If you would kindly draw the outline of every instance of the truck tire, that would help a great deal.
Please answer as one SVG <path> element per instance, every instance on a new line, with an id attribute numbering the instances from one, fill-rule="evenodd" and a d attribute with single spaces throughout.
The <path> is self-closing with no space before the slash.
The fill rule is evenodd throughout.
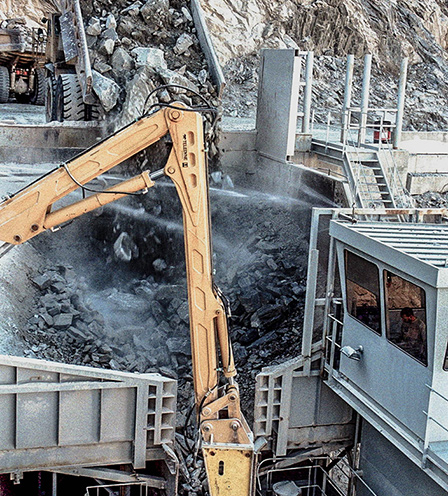
<path id="1" fill-rule="evenodd" d="M 40 68 L 35 71 L 34 87 L 30 98 L 30 102 L 35 105 L 45 105 L 46 91 L 46 85 L 45 70 Z"/>
<path id="2" fill-rule="evenodd" d="M 3 66 L 0 66 L 0 103 L 7 103 L 9 99 L 10 85 L 10 77 L 8 68 Z"/>
<path id="3" fill-rule="evenodd" d="M 76 74 L 63 74 L 58 77 L 55 94 L 56 120 L 61 122 L 66 121 L 84 121 L 86 117 L 86 112 L 85 105 L 82 98 L 82 91 Z"/>
<path id="4" fill-rule="evenodd" d="M 56 82 L 52 73 L 50 76 L 46 78 L 46 97 L 45 101 L 46 113 L 45 111 L 46 122 L 56 121 Z"/>

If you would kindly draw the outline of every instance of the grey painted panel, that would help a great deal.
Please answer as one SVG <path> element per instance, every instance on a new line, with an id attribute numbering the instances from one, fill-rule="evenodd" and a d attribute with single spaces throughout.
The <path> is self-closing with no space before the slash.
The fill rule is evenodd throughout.
<path id="1" fill-rule="evenodd" d="M 0 409 L 2 420 L 0 423 L 0 450 L 7 449 L 13 449 L 15 446 L 15 432 L 16 420 L 15 395 L 12 394 L 8 395 L 0 395 Z"/>
<path id="2" fill-rule="evenodd" d="M 363 473 L 363 480 L 380 496 L 447 496 L 447 492 L 437 484 L 404 455 L 391 443 L 366 422 L 363 422 L 362 435 L 360 468 Z M 356 495 L 361 496 L 372 496 L 371 492 L 359 484 Z"/>
<path id="3" fill-rule="evenodd" d="M 66 382 L 82 382 L 89 381 L 93 382 L 98 380 L 94 377 L 89 377 L 84 375 L 64 374 L 60 374 L 60 377 L 59 382 L 63 383 Z"/>
<path id="4" fill-rule="evenodd" d="M 171 444 L 174 437 L 174 414 L 168 414 L 168 408 L 175 410 L 176 396 L 176 381 L 154 374 L 136 374 L 15 357 L 0 355 L 0 413 L 0 473 L 6 473 L 12 470 L 30 471 L 64 466 L 107 465 L 119 463 L 134 463 L 134 468 L 144 468 L 147 459 L 165 459 L 164 451 L 155 449 L 154 439 L 147 439 L 146 426 L 148 422 L 148 393 L 149 387 L 156 395 L 165 395 L 160 400 L 166 410 L 154 412 L 151 420 L 156 430 L 162 416 L 166 425 L 154 437 Z M 142 425 L 139 429 L 135 421 L 135 412 L 138 408 L 142 413 Z M 141 390 L 142 394 L 137 398 L 136 390 Z"/>
<path id="5" fill-rule="evenodd" d="M 388 411 L 394 417 L 422 439 L 423 439 L 427 422 L 423 413 L 427 409 L 429 393 L 428 388 L 424 385 L 431 382 L 431 371 L 401 350 L 350 317 L 345 316 L 342 346 L 348 345 L 356 349 L 361 344 L 365 350 L 359 363 L 342 355 L 341 358 L 340 371 L 352 382 Z"/>
<path id="6" fill-rule="evenodd" d="M 105 390 L 102 391 L 101 406 L 101 432 L 100 437 L 102 442 L 118 441 L 125 440 L 132 440 L 134 435 L 135 423 L 136 388 L 127 388 L 129 389 Z"/>
<path id="7" fill-rule="evenodd" d="M 437 268 L 425 262 L 384 244 L 362 233 L 352 230 L 348 224 L 330 221 L 330 235 L 350 246 L 354 247 L 365 253 L 375 254 L 375 257 L 387 261 L 399 270 L 412 276 L 434 287 L 437 287 L 440 269 Z"/>
<path id="8" fill-rule="evenodd" d="M 17 443 L 16 448 L 32 448 L 56 446 L 58 441 L 57 436 L 58 421 L 56 413 L 58 402 L 58 393 L 52 392 L 47 392 L 43 393 L 25 393 L 17 396 Z"/>
<path id="9" fill-rule="evenodd" d="M 3 365 L 0 365 L 0 384 L 14 384 L 16 379 L 16 371 L 14 367 L 7 366 Z"/>
<path id="10" fill-rule="evenodd" d="M 351 407 L 331 390 L 330 388 L 321 382 L 321 393 L 316 420 L 318 424 L 349 423 L 352 419 L 353 415 L 353 411 Z"/>
<path id="11" fill-rule="evenodd" d="M 22 368 L 17 368 L 17 384 L 20 384 L 32 382 L 54 382 L 58 381 L 58 373 L 45 370 L 41 370 Z"/>
<path id="12" fill-rule="evenodd" d="M 257 109 L 257 149 L 260 153 L 284 162 L 288 156 L 293 156 L 296 132 L 300 69 L 300 57 L 296 56 L 296 51 L 292 49 L 273 50 L 265 49 L 262 53 L 262 58 Z"/>
<path id="13" fill-rule="evenodd" d="M 313 425 L 315 424 L 315 415 L 316 403 L 320 379 L 317 377 L 296 377 L 293 378 L 291 394 L 291 409 L 289 426 L 290 428 Z"/>
<path id="14" fill-rule="evenodd" d="M 345 312 L 342 340 L 342 347 L 347 345 L 356 348 L 361 345 L 364 350 L 361 360 L 357 362 L 342 355 L 339 369 L 349 380 L 392 415 L 394 419 L 408 428 L 421 439 L 425 439 L 426 419 L 423 412 L 427 411 L 429 398 L 429 389 L 425 386 L 432 383 L 432 371 L 388 341 L 384 334 L 379 336 Z M 344 245 L 338 244 L 337 249 L 340 272 L 344 274 Z M 429 290 L 427 291 L 428 315 L 431 307 Z M 381 253 L 373 252 L 380 259 Z M 428 360 L 432 360 L 430 351 Z M 431 337 L 428 342 L 431 345 Z M 345 285 L 343 281 L 343 291 Z"/>
<path id="15" fill-rule="evenodd" d="M 293 428 L 305 426 L 337 424 L 350 422 L 352 415 L 352 409 L 322 382 L 321 378 L 317 376 L 310 377 L 294 377 L 292 382 L 291 401 L 291 411 L 290 415 L 289 428 Z"/>
<path id="16" fill-rule="evenodd" d="M 0 451 L 0 473 L 6 473 L 17 470 L 36 470 L 55 467 L 72 466 L 81 466 L 126 463 L 132 463 L 133 457 L 133 445 L 130 441 L 121 443 L 115 443 L 95 444 L 80 446 L 50 447 L 45 449 L 38 448 L 22 450 L 4 450 Z"/>
<path id="17" fill-rule="evenodd" d="M 82 391 L 62 391 L 60 398 L 60 444 L 65 445 L 84 444 L 99 442 L 99 435 L 100 425 L 98 412 L 100 411 L 100 394 L 99 390 L 86 390 Z"/>

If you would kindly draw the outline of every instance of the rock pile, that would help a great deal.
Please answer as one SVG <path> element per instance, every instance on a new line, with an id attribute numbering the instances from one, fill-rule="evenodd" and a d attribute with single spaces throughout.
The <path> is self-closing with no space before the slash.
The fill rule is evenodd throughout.
<path id="1" fill-rule="evenodd" d="M 111 3 L 104 0 L 96 0 L 92 2 L 82 2 L 88 44 L 93 73 L 93 87 L 105 112 L 112 111 L 116 118 L 118 128 L 134 120 L 158 102 L 167 103 L 173 101 L 181 101 L 190 106 L 199 104 L 200 100 L 193 95 L 199 94 L 216 107 L 220 104 L 216 98 L 216 91 L 209 78 L 207 64 L 201 50 L 187 1 L 150 0 L 133 2 L 122 0 Z M 163 90 L 153 93 L 159 86 L 164 86 Z M 190 92 L 177 86 L 192 90 Z"/>
<path id="2" fill-rule="evenodd" d="M 27 329 L 24 334 L 25 341 L 29 344 L 28 354 L 64 362 L 137 372 L 159 372 L 176 378 L 176 371 L 189 372 L 192 368 L 184 369 L 190 355 L 188 333 L 188 308 L 186 303 L 179 298 L 179 288 L 175 286 L 163 286 L 145 279 L 134 283 L 133 289 L 113 290 L 104 291 L 96 298 L 106 298 L 114 307 L 116 313 L 125 312 L 129 315 L 141 311 L 145 320 L 144 325 L 114 324 L 114 319 L 94 308 L 95 299 L 92 303 L 85 279 L 76 277 L 72 268 L 60 265 L 54 269 L 49 268 L 33 278 L 32 282 L 40 291 L 36 306 L 36 314 L 29 320 Z M 168 319 L 173 327 L 176 321 L 176 334 L 167 321 Z"/>
<path id="3" fill-rule="evenodd" d="M 10 19 L 0 20 L 0 29 L 8 30 L 12 34 L 11 39 L 12 43 L 17 43 L 21 45 L 21 51 L 30 52 L 36 49 L 32 46 L 37 40 L 37 33 L 33 33 L 32 27 L 29 26 L 26 17 L 17 17 Z"/>
<path id="4" fill-rule="evenodd" d="M 32 282 L 40 291 L 39 298 L 35 305 L 36 313 L 29 321 L 24 337 L 29 346 L 26 354 L 43 358 L 62 361 L 68 363 L 86 364 L 99 367 L 116 368 L 112 356 L 113 350 L 103 343 L 104 335 L 104 319 L 99 312 L 95 311 L 83 302 L 82 291 L 85 282 L 77 280 L 71 267 L 61 266 L 44 271 L 33 278 Z"/>
<path id="5" fill-rule="evenodd" d="M 40 290 L 36 314 L 31 320 L 25 337 L 33 356 L 101 367 L 140 372 L 157 372 L 177 378 L 179 382 L 177 423 L 180 443 L 184 445 L 184 457 L 186 465 L 185 494 L 200 495 L 204 476 L 200 461 L 190 453 L 189 447 L 194 446 L 193 430 L 183 431 L 193 399 L 191 359 L 183 248 L 183 231 L 179 223 L 180 209 L 172 187 L 159 189 L 163 199 L 148 199 L 142 211 L 126 207 L 105 209 L 103 214 L 88 220 L 85 229 L 94 235 L 94 247 L 87 247 L 91 258 L 98 258 L 98 267 L 89 266 L 90 275 L 84 279 L 66 264 L 57 264 L 33 278 Z M 302 219 L 307 216 L 306 206 L 290 200 L 265 196 L 258 192 L 232 190 L 229 177 L 213 183 L 211 200 L 216 282 L 229 301 L 232 316 L 229 320 L 229 330 L 233 343 L 244 412 L 252 419 L 254 378 L 264 365 L 279 363 L 297 354 L 300 350 L 307 253 Z M 121 226 L 125 226 L 136 258 L 117 258 L 115 242 L 124 231 Z M 45 237 L 37 237 L 36 243 L 45 243 Z M 106 229 L 112 224 L 116 229 Z"/>
<path id="6" fill-rule="evenodd" d="M 414 198 L 416 202 L 417 208 L 448 208 L 448 192 L 446 191 L 441 193 L 439 192 L 427 192 L 421 195 L 415 195 Z"/>
<path id="7" fill-rule="evenodd" d="M 448 66 L 425 62 L 421 62 L 408 66 L 404 120 L 404 129 L 420 131 L 445 130 L 448 125 Z M 314 61 L 312 107 L 315 123 L 326 123 L 329 111 L 334 128 L 340 128 L 340 114 L 344 98 L 344 86 L 346 67 L 346 58 L 329 55 L 316 55 Z M 259 57 L 254 54 L 229 61 L 225 69 L 228 86 L 223 96 L 223 114 L 235 117 L 255 117 L 258 82 Z M 374 63 L 372 69 L 369 107 L 394 109 L 397 105 L 398 77 L 396 70 L 391 72 Z M 361 100 L 363 65 L 363 58 L 355 59 L 355 69 L 352 100 L 354 106 L 359 105 Z"/>

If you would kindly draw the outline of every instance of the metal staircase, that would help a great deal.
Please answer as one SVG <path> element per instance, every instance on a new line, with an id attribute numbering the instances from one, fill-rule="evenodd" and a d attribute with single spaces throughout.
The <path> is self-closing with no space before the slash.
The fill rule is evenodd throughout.
<path id="1" fill-rule="evenodd" d="M 313 139 L 311 149 L 322 161 L 339 166 L 346 178 L 347 184 L 346 192 L 350 203 L 360 208 L 403 208 L 412 206 L 412 200 L 401 185 L 398 177 L 392 155 L 390 151 L 381 153 L 376 149 L 368 147 L 359 147 L 328 142 L 321 140 Z"/>
<path id="2" fill-rule="evenodd" d="M 348 169 L 354 177 L 354 188 L 360 207 L 369 208 L 395 208 L 396 204 L 387 178 L 376 151 L 365 151 L 361 149 L 353 147 L 346 147 L 344 154 L 344 169 L 346 173 Z"/>

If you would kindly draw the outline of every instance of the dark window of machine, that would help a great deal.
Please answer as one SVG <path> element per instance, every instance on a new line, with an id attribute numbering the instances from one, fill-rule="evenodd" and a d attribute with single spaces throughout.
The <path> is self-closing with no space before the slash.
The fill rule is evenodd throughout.
<path id="1" fill-rule="evenodd" d="M 379 301 L 379 271 L 376 265 L 349 251 L 345 251 L 346 274 L 347 308 L 348 313 L 377 333 L 381 334 L 381 325 Z"/>
<path id="2" fill-rule="evenodd" d="M 425 365 L 427 364 L 426 310 L 426 301 L 424 289 L 409 281 L 389 271 L 384 271 L 384 288 L 386 308 L 386 322 L 387 338 L 404 351 Z"/>

